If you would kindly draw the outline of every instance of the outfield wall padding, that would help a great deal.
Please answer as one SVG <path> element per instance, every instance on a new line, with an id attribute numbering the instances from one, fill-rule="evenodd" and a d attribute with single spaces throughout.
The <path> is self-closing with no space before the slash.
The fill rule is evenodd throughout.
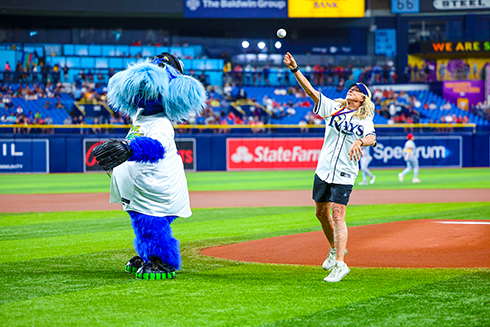
<path id="1" fill-rule="evenodd" d="M 313 160 L 322 145 L 323 133 L 257 134 L 237 134 L 177 134 L 176 139 L 187 143 L 186 148 L 181 155 L 191 164 L 192 170 L 211 171 L 265 169 L 314 169 L 315 163 L 306 163 L 296 151 L 307 151 L 309 160 Z M 47 171 L 52 173 L 79 172 L 87 171 L 87 164 L 93 158 L 86 148 L 89 140 L 97 140 L 101 141 L 111 138 L 125 138 L 124 134 L 113 135 L 73 134 L 1 134 L 0 139 L 0 173 L 11 173 L 42 172 L 44 166 L 49 167 Z M 455 133 L 447 134 L 415 134 L 417 146 L 423 147 L 419 165 L 427 167 L 490 167 L 490 134 Z M 380 147 L 371 152 L 374 158 L 370 167 L 400 167 L 406 165 L 400 155 L 406 135 L 378 135 Z M 231 149 L 229 154 L 227 145 Z M 251 162 L 255 165 L 246 165 Z"/>

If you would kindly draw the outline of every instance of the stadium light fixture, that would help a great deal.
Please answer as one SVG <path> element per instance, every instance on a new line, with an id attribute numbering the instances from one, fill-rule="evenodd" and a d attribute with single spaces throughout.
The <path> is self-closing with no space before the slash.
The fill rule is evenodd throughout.
<path id="1" fill-rule="evenodd" d="M 257 44 L 257 45 L 259 49 L 263 50 L 264 49 L 266 45 L 265 42 L 261 41 Z"/>
<path id="2" fill-rule="evenodd" d="M 245 50 L 246 49 L 250 46 L 250 43 L 249 42 L 245 40 L 245 41 L 242 42 L 242 46 Z"/>
<path id="3" fill-rule="evenodd" d="M 282 47 L 282 43 L 280 41 L 276 41 L 275 43 L 275 47 L 276 49 L 280 49 Z"/>

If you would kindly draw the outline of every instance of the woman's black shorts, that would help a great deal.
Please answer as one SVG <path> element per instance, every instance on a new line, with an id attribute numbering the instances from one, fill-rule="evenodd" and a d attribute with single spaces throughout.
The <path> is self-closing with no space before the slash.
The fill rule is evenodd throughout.
<path id="1" fill-rule="evenodd" d="M 333 184 L 327 183 L 321 179 L 315 174 L 313 190 L 313 199 L 317 202 L 332 202 L 340 204 L 347 205 L 350 195 L 352 191 L 352 185 L 347 185 Z"/>

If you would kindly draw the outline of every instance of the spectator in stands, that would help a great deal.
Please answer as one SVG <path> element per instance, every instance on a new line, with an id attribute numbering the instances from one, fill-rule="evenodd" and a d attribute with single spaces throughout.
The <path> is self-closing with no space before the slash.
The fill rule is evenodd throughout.
<path id="1" fill-rule="evenodd" d="M 410 64 L 407 64 L 404 70 L 404 71 L 405 82 L 409 82 L 408 83 L 412 81 L 412 68 Z"/>
<path id="2" fill-rule="evenodd" d="M 304 118 L 300 120 L 299 124 L 300 128 L 300 132 L 303 133 L 307 133 L 308 131 L 307 123 Z"/>
<path id="3" fill-rule="evenodd" d="M 27 101 L 34 101 L 39 99 L 38 93 L 30 88 L 28 88 L 25 93 L 24 99 Z"/>
<path id="4" fill-rule="evenodd" d="M 55 104 L 55 108 L 58 109 L 64 109 L 64 106 L 62 102 L 61 103 L 61 99 L 58 99 L 57 103 Z"/>
<path id="5" fill-rule="evenodd" d="M 265 131 L 265 128 L 263 128 L 264 123 L 257 117 L 249 117 L 250 121 L 249 126 L 250 124 L 253 133 L 259 133 Z"/>
<path id="6" fill-rule="evenodd" d="M 319 64 L 316 64 L 313 68 L 313 75 L 314 73 L 313 81 L 315 85 L 323 85 L 324 83 L 324 79 L 323 81 L 324 75 L 323 77 L 324 70 L 323 66 Z"/>
<path id="7" fill-rule="evenodd" d="M 64 80 L 64 82 L 67 82 L 69 79 L 69 69 L 66 64 L 66 62 L 63 68 Z"/>
<path id="8" fill-rule="evenodd" d="M 82 90 L 78 83 L 74 83 L 72 89 L 72 97 L 73 97 L 75 101 L 80 101 L 80 100 L 82 97 Z"/>
<path id="9" fill-rule="evenodd" d="M 27 134 L 30 132 L 30 128 L 26 127 L 32 122 L 31 121 L 29 118 L 28 119 L 24 113 L 20 114 L 17 114 L 17 116 L 15 124 L 20 125 L 24 125 L 25 127 L 23 128 L 17 127 L 19 128 L 14 128 L 14 134 L 23 132 L 21 133 Z"/>
<path id="10" fill-rule="evenodd" d="M 8 119 L 8 118 L 6 114 L 4 114 L 1 118 L 0 120 L 2 124 L 7 124 L 9 122 Z"/>
<path id="11" fill-rule="evenodd" d="M 45 124 L 48 125 L 53 125 L 54 123 L 51 117 L 48 115 L 45 120 Z M 46 128 L 45 131 L 48 134 L 54 134 L 54 130 L 51 126 L 50 128 Z"/>
<path id="12" fill-rule="evenodd" d="M 284 85 L 290 85 L 290 75 L 289 71 L 285 71 L 284 76 Z"/>
<path id="13" fill-rule="evenodd" d="M 94 134 L 100 134 L 102 133 L 102 129 L 99 126 L 96 126 L 92 127 L 92 130 Z M 92 125 L 99 125 L 100 123 L 98 118 L 96 116 L 93 120 L 93 121 Z"/>
<path id="14" fill-rule="evenodd" d="M 266 109 L 267 112 L 272 113 L 273 111 L 273 100 L 269 97 L 266 95 L 264 95 L 262 102 L 262 104 Z"/>
<path id="15" fill-rule="evenodd" d="M 48 109 L 50 109 L 51 105 L 51 103 L 47 100 L 44 105 L 43 108 L 47 110 Z"/>
<path id="16" fill-rule="evenodd" d="M 206 72 L 204 70 L 198 75 L 198 79 L 206 88 L 209 84 L 208 79 L 208 75 L 204 73 Z"/>
<path id="17" fill-rule="evenodd" d="M 226 98 L 230 98 L 231 97 L 231 93 L 233 89 L 234 85 L 233 86 L 228 83 L 226 83 L 223 88 L 223 94 Z"/>
<path id="18" fill-rule="evenodd" d="M 82 70 L 80 70 L 77 76 L 75 81 L 77 84 L 81 84 L 85 82 L 86 81 L 86 77 L 84 71 Z"/>
<path id="19" fill-rule="evenodd" d="M 22 115 L 24 112 L 23 108 L 19 105 L 18 106 L 16 109 L 16 113 L 19 115 Z"/>
<path id="20" fill-rule="evenodd" d="M 277 70 L 277 77 L 278 85 L 283 85 L 283 79 L 284 71 L 282 67 L 278 67 Z"/>
<path id="21" fill-rule="evenodd" d="M 77 120 L 76 123 L 78 125 L 86 125 L 85 117 L 83 115 L 79 115 Z M 89 132 L 88 130 L 84 128 L 80 128 L 80 134 L 88 134 Z M 75 120 L 74 121 L 75 123 Z"/>
<path id="22" fill-rule="evenodd" d="M 253 84 L 256 85 L 260 85 L 262 81 L 262 76 L 261 78 L 260 70 L 255 66 L 252 67 Z"/>
<path id="23" fill-rule="evenodd" d="M 237 62 L 233 68 L 234 82 L 237 84 L 242 85 L 243 83 L 243 68 Z"/>
<path id="24" fill-rule="evenodd" d="M 292 102 L 293 101 L 289 101 L 287 105 L 287 107 L 286 112 L 288 116 L 294 116 L 296 113 L 296 109 L 295 111 L 294 106 Z"/>
<path id="25" fill-rule="evenodd" d="M 11 112 L 9 116 L 7 118 L 8 123 L 11 124 L 15 124 L 15 123 L 17 119 L 17 118 L 14 112 Z"/>
<path id="26" fill-rule="evenodd" d="M 12 107 L 13 107 L 13 102 L 12 104 L 11 96 L 9 94 L 5 94 L 7 95 L 3 96 L 2 101 L 4 105 L 7 110 Z"/>
<path id="27" fill-rule="evenodd" d="M 11 69 L 10 65 L 8 61 L 7 60 L 4 68 L 5 73 L 4 74 L 4 81 L 7 82 L 11 80 Z"/>
<path id="28" fill-rule="evenodd" d="M 252 84 L 252 65 L 249 63 L 248 62 L 244 68 L 244 85 L 248 85 Z"/>
<path id="29" fill-rule="evenodd" d="M 429 110 L 433 110 L 437 109 L 437 105 L 433 102 L 432 101 L 429 105 Z"/>
<path id="30" fill-rule="evenodd" d="M 15 81 L 18 82 L 22 82 L 23 76 L 22 71 L 23 73 L 23 70 L 22 65 L 20 61 L 17 61 L 16 67 L 15 70 Z"/>
<path id="31" fill-rule="evenodd" d="M 85 93 L 81 102 L 82 102 L 85 104 L 95 104 L 96 102 L 94 90 L 92 88 L 88 88 L 86 93 Z"/>
<path id="32" fill-rule="evenodd" d="M 270 71 L 270 67 L 269 65 L 265 65 L 262 72 L 264 82 L 266 85 L 270 85 L 270 79 L 269 81 Z"/>
<path id="33" fill-rule="evenodd" d="M 86 76 L 86 80 L 88 83 L 92 83 L 96 82 L 94 80 L 94 75 L 90 68 L 85 76 Z"/>
<path id="34" fill-rule="evenodd" d="M 57 83 L 59 82 L 61 78 L 60 79 L 61 74 L 61 70 L 58 64 L 55 64 L 53 67 L 52 77 L 52 82 L 56 84 Z"/>
<path id="35" fill-rule="evenodd" d="M 440 107 L 441 110 L 451 110 L 452 108 L 452 106 L 450 102 L 448 101 L 446 101 L 445 104 Z"/>
<path id="36" fill-rule="evenodd" d="M 63 122 L 64 125 L 69 125 L 73 124 L 73 121 L 71 116 L 67 116 Z"/>

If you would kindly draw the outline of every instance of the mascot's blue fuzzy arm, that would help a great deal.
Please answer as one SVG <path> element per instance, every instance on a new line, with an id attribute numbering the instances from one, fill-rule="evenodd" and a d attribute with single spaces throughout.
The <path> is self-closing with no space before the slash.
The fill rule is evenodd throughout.
<path id="1" fill-rule="evenodd" d="M 150 138 L 141 136 L 133 139 L 130 144 L 133 154 L 129 160 L 130 161 L 155 163 L 159 160 L 164 158 L 165 150 L 162 144 L 157 140 Z"/>
<path id="2" fill-rule="evenodd" d="M 169 95 L 166 102 L 165 110 L 166 114 L 170 120 L 179 122 L 187 119 L 190 112 L 194 111 L 198 115 L 201 113 L 206 104 L 206 99 L 207 97 L 206 92 L 202 84 L 194 78 L 189 76 L 181 75 L 172 80 L 169 85 Z"/>
<path id="3" fill-rule="evenodd" d="M 130 64 L 126 70 L 116 73 L 109 81 L 107 99 L 109 105 L 113 107 L 115 111 L 120 111 L 129 116 L 132 117 L 137 113 L 139 100 L 143 99 L 150 101 L 156 101 L 161 94 L 163 99 L 168 98 L 169 82 L 169 78 L 164 69 L 152 63 L 148 60 L 145 60 Z"/>

